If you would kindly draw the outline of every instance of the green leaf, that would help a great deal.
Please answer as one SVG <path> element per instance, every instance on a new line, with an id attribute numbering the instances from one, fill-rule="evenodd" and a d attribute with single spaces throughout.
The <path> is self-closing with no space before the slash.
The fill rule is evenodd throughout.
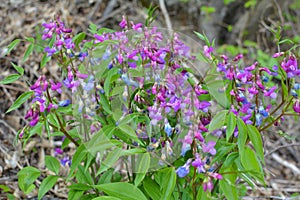
<path id="1" fill-rule="evenodd" d="M 118 126 L 117 127 L 122 131 L 123 137 L 124 135 L 127 139 L 124 140 L 130 139 L 138 140 L 136 139 L 138 139 L 136 133 L 133 129 L 132 126 L 131 126 L 127 124 L 123 124 Z M 116 133 L 116 135 L 119 137 L 121 137 L 119 133 L 118 136 Z"/>
<path id="2" fill-rule="evenodd" d="M 33 167 L 29 166 L 20 170 L 17 175 L 18 177 L 18 184 L 21 190 L 26 194 L 28 194 L 34 190 L 35 186 L 34 184 L 33 186 L 34 181 L 40 176 L 40 171 Z"/>
<path id="3" fill-rule="evenodd" d="M 236 178 L 233 174 L 226 174 L 226 176 L 223 175 L 223 179 L 219 181 L 221 182 L 219 183 L 221 191 L 222 191 L 227 199 L 234 200 L 238 200 L 238 194 L 236 186 L 234 182 Z"/>
<path id="4" fill-rule="evenodd" d="M 125 182 L 117 182 L 113 183 L 109 183 L 100 185 L 95 185 L 94 187 L 99 190 L 102 191 L 111 196 L 120 198 L 123 200 L 147 200 L 147 199 L 142 192 L 142 191 L 133 185 Z"/>
<path id="5" fill-rule="evenodd" d="M 118 73 L 118 68 L 113 68 L 109 70 L 108 73 L 107 77 L 106 78 L 104 84 L 104 88 L 105 94 L 108 98 L 110 96 L 110 92 L 111 86 L 110 87 L 111 83 L 111 80 L 114 75 Z"/>
<path id="6" fill-rule="evenodd" d="M 85 39 L 86 35 L 84 32 L 82 32 L 78 34 L 72 38 L 72 40 L 75 44 L 78 48 L 78 46 L 84 39 Z"/>
<path id="7" fill-rule="evenodd" d="M 31 97 L 34 93 L 33 91 L 29 91 L 27 92 L 26 92 L 20 95 L 10 108 L 5 112 L 8 113 L 18 108 Z"/>
<path id="8" fill-rule="evenodd" d="M 75 190 L 71 189 L 68 193 L 68 200 L 77 200 L 81 198 L 84 192 L 85 191 L 79 190 Z"/>
<path id="9" fill-rule="evenodd" d="M 109 102 L 106 97 L 105 95 L 100 93 L 100 103 L 102 107 L 107 113 L 111 114 L 112 113 Z"/>
<path id="10" fill-rule="evenodd" d="M 238 134 L 238 144 L 239 152 L 243 151 L 247 140 L 248 135 L 248 131 L 247 127 L 242 119 L 238 118 L 237 118 Z"/>
<path id="11" fill-rule="evenodd" d="M 51 156 L 45 156 L 45 163 L 46 167 L 57 175 L 58 175 L 60 168 L 60 162 L 55 158 Z"/>
<path id="12" fill-rule="evenodd" d="M 263 163 L 264 163 L 264 159 L 263 146 L 261 135 L 257 129 L 257 128 L 252 125 L 247 125 L 248 129 L 248 134 L 251 141 L 258 156 Z"/>
<path id="13" fill-rule="evenodd" d="M 85 157 L 86 157 L 87 153 L 86 148 L 85 150 L 85 145 L 83 144 L 79 146 L 76 151 L 72 159 L 72 163 L 71 165 L 69 174 L 68 179 L 72 176 L 75 170 L 76 168 L 77 170 L 78 166 Z"/>
<path id="14" fill-rule="evenodd" d="M 20 39 L 16 39 L 12 41 L 7 47 L 8 49 L 5 55 L 9 54 L 15 47 L 15 46 L 19 44 L 21 40 Z"/>
<path id="15" fill-rule="evenodd" d="M 77 170 L 75 176 L 76 174 L 76 180 L 80 183 L 86 184 L 93 185 L 94 183 L 93 179 L 89 171 L 84 169 L 85 168 L 81 165 L 78 165 Z"/>
<path id="16" fill-rule="evenodd" d="M 281 79 L 281 86 L 283 94 L 283 98 L 287 98 L 288 96 L 288 89 L 285 83 L 285 80 L 283 79 Z"/>
<path id="17" fill-rule="evenodd" d="M 2 80 L 1 79 L 0 84 L 9 84 L 14 82 L 20 78 L 22 76 L 18 74 L 12 74 L 10 75 L 9 75 Z"/>
<path id="18" fill-rule="evenodd" d="M 41 68 L 45 67 L 46 63 L 50 61 L 51 60 L 51 56 L 47 56 L 47 54 L 44 54 L 41 60 L 40 66 Z"/>
<path id="19" fill-rule="evenodd" d="M 117 160 L 120 158 L 122 151 L 123 150 L 119 148 L 115 148 L 115 149 L 109 152 L 106 158 L 101 164 L 100 168 L 97 173 L 96 176 L 97 176 L 103 172 L 110 168 L 115 164 L 116 164 Z"/>
<path id="20" fill-rule="evenodd" d="M 120 198 L 109 196 L 100 196 L 102 197 L 98 197 L 91 199 L 94 200 L 122 200 Z"/>
<path id="21" fill-rule="evenodd" d="M 248 172 L 257 179 L 261 182 L 263 183 L 264 181 L 263 171 L 258 159 L 256 155 L 252 149 L 246 146 L 244 151 L 240 154 L 240 158 L 242 165 L 247 172 Z"/>
<path id="22" fill-rule="evenodd" d="M 24 62 L 28 59 L 30 55 L 33 51 L 34 48 L 34 44 L 30 44 L 27 48 L 25 52 L 23 57 L 22 62 Z"/>
<path id="23" fill-rule="evenodd" d="M 227 5 L 235 1 L 236 0 L 223 0 L 224 4 Z"/>
<path id="24" fill-rule="evenodd" d="M 170 199 L 174 190 L 176 182 L 176 177 L 177 179 L 176 173 L 174 167 L 168 167 L 159 171 L 159 173 L 161 176 L 161 178 L 159 184 L 162 191 L 161 192 L 162 196 L 161 199 L 166 200 Z"/>
<path id="25" fill-rule="evenodd" d="M 215 115 L 212 119 L 210 124 L 209 125 L 209 131 L 212 131 L 220 128 L 224 125 L 226 118 L 227 113 L 228 111 L 226 110 L 224 110 L 220 112 Z"/>
<path id="26" fill-rule="evenodd" d="M 35 39 L 32 37 L 27 38 L 29 37 L 24 38 L 29 42 L 32 43 L 34 43 Z"/>
<path id="27" fill-rule="evenodd" d="M 228 116 L 227 115 L 227 120 L 226 125 L 227 123 L 226 134 L 226 140 L 229 141 L 229 139 L 232 135 L 233 134 L 236 127 L 236 115 L 235 117 L 234 113 L 230 112 Z"/>
<path id="28" fill-rule="evenodd" d="M 145 153 L 141 155 L 140 154 L 138 159 L 137 162 L 138 165 L 136 169 L 138 171 L 134 172 L 136 173 L 136 176 L 134 182 L 135 185 L 138 186 L 144 178 L 146 174 L 147 173 L 150 166 L 150 157 L 149 153 Z"/>
<path id="29" fill-rule="evenodd" d="M 50 175 L 51 176 L 46 177 L 42 182 L 39 189 L 38 194 L 38 200 L 40 200 L 56 183 L 58 178 L 59 178 L 58 176 L 54 176 Z"/>
<path id="30" fill-rule="evenodd" d="M 217 153 L 216 154 L 211 162 L 212 163 L 216 163 L 214 162 L 220 161 L 227 156 L 230 151 L 236 147 L 236 144 L 232 143 L 230 143 L 223 141 L 219 140 L 217 143 L 215 148 L 217 149 Z"/>
<path id="31" fill-rule="evenodd" d="M 85 191 L 92 189 L 93 189 L 93 187 L 89 185 L 81 183 L 74 183 L 69 186 L 66 186 L 69 188 L 74 190 Z"/>
<path id="32" fill-rule="evenodd" d="M 151 178 L 147 176 L 143 181 L 143 187 L 149 196 L 154 200 L 160 200 L 161 198 L 161 194 L 159 185 L 153 180 Z"/>
<path id="33" fill-rule="evenodd" d="M 194 31 L 194 32 L 197 36 L 198 37 L 202 40 L 205 41 L 205 42 L 207 46 L 211 46 L 210 42 L 209 41 L 209 40 L 205 34 L 205 33 L 202 34 L 198 32 Z"/>
<path id="34" fill-rule="evenodd" d="M 24 69 L 22 67 L 18 66 L 12 62 L 11 63 L 12 65 L 17 72 L 21 75 L 25 74 L 24 73 Z"/>
<path id="35" fill-rule="evenodd" d="M 228 166 L 222 166 L 219 172 L 220 172 L 221 175 L 222 173 L 223 179 L 220 180 L 220 189 L 223 193 L 225 195 L 226 199 L 235 200 L 239 199 L 238 198 L 238 193 L 236 185 L 237 173 L 233 173 L 231 172 L 235 172 L 238 170 L 236 164 L 231 162 L 232 164 Z"/>

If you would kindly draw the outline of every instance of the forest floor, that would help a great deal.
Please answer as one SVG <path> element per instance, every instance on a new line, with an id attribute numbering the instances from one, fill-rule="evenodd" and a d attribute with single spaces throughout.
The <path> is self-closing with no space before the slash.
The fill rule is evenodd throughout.
<path id="1" fill-rule="evenodd" d="M 30 165 L 37 167 L 43 170 L 43 159 L 45 155 L 54 153 L 54 148 L 56 144 L 50 144 L 45 140 L 39 138 L 35 138 L 24 147 L 23 147 L 15 140 L 19 130 L 27 123 L 24 117 L 29 105 L 24 105 L 20 110 L 5 114 L 6 110 L 10 107 L 16 98 L 23 92 L 29 90 L 29 86 L 26 82 L 33 83 L 41 72 L 39 68 L 39 57 L 31 57 L 26 63 L 22 64 L 21 59 L 26 48 L 22 43 L 17 46 L 16 50 L 5 56 L 5 47 L 13 40 L 17 38 L 33 37 L 38 29 L 36 29 L 41 23 L 47 21 L 56 15 L 60 15 L 63 22 L 75 32 L 86 31 L 89 24 L 94 23 L 100 26 L 118 29 L 118 24 L 123 14 L 126 14 L 130 20 L 137 22 L 142 22 L 146 19 L 147 15 L 146 9 L 141 6 L 137 1 L 128 1 L 114 0 L 108 1 L 82 0 L 46 1 L 7 0 L 4 4 L 0 2 L 0 81 L 6 76 L 14 72 L 10 62 L 23 66 L 25 70 L 25 77 L 11 85 L 0 85 L 0 199 L 6 199 L 6 193 L 14 194 L 19 199 L 26 199 L 22 193 L 18 188 L 17 177 L 18 171 L 25 166 Z M 266 162 L 264 169 L 266 176 L 266 187 L 258 185 L 255 192 L 250 188 L 248 188 L 248 194 L 242 199 L 291 199 L 294 195 L 295 199 L 300 199 L 300 141 L 299 137 L 300 127 L 300 123 L 296 122 L 292 119 L 286 119 L 285 123 L 278 127 L 275 130 L 264 133 L 265 158 Z M 49 199 L 64 199 L 67 197 L 66 188 L 64 185 L 59 185 L 50 191 Z M 165 27 L 165 21 L 163 16 L 159 11 L 158 20 L 155 25 Z M 173 25 L 180 26 L 184 29 L 185 25 L 180 21 L 172 21 Z M 288 137 L 283 137 L 278 134 L 278 130 L 284 131 Z M 192 35 L 192 26 L 185 30 Z M 37 195 L 36 190 L 32 195 L 33 200 Z M 42 72 L 51 75 L 48 71 Z"/>

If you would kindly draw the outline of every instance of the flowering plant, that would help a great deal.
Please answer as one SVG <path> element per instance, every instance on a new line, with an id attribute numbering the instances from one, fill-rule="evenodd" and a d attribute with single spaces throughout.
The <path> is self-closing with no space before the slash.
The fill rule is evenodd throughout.
<path id="1" fill-rule="evenodd" d="M 300 74 L 296 57 L 291 51 L 276 53 L 273 58 L 277 65 L 271 66 L 263 66 L 257 62 L 245 67 L 241 53 L 232 59 L 226 56 L 214 54 L 213 46 L 204 35 L 196 33 L 205 43 L 204 48 L 198 48 L 196 53 L 182 41 L 182 35 L 171 31 L 129 22 L 123 18 L 120 24 L 122 31 L 116 31 L 91 24 L 89 28 L 90 35 L 83 32 L 73 36 L 71 29 L 66 28 L 60 18 L 42 24 L 43 30 L 40 42 L 28 37 L 29 45 L 24 55 L 23 62 L 42 44 L 43 54 L 40 67 L 50 66 L 50 62 L 55 61 L 59 66 L 60 80 L 54 80 L 43 74 L 30 87 L 31 91 L 26 92 L 19 97 L 7 112 L 17 109 L 29 99 L 33 99 L 25 117 L 30 122 L 19 132 L 18 139 L 25 143 L 37 134 L 44 138 L 43 133 L 47 133 L 47 138 L 59 137 L 63 140 L 61 148 L 55 149 L 55 155 L 46 156 L 45 163 L 51 174 L 44 178 L 39 186 L 38 199 L 42 198 L 58 181 L 64 181 L 69 188 L 68 199 L 203 199 L 218 198 L 237 199 L 244 194 L 245 185 L 265 184 L 263 171 L 264 159 L 262 132 L 273 126 L 278 126 L 286 115 L 300 116 L 299 92 L 299 84 L 294 81 Z M 22 169 L 18 174 L 19 187 L 26 195 L 35 189 L 34 181 L 41 176 L 41 170 L 29 166 Z M 24 74 L 24 68 L 12 64 L 19 74 L 12 74 L 0 82 L 3 84 L 12 83 Z M 64 156 L 67 147 L 74 147 L 76 150 L 72 158 Z M 18 38 L 8 46 L 8 54 L 19 42 Z M 63 176 L 60 172 L 61 168 L 67 168 L 69 175 Z"/>

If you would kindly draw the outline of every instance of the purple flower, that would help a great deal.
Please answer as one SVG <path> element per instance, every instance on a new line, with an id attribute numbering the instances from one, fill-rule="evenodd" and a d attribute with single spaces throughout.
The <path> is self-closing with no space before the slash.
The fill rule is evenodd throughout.
<path id="1" fill-rule="evenodd" d="M 70 158 L 66 156 L 65 158 L 64 156 L 64 158 L 60 160 L 61 165 L 70 167 L 71 165 L 71 159 L 68 159 Z"/>
<path id="2" fill-rule="evenodd" d="M 202 144 L 202 149 L 204 153 L 210 153 L 211 155 L 215 155 L 216 153 L 216 149 L 213 147 L 217 144 L 216 143 L 215 141 L 210 141 L 206 144 L 208 145 L 204 144 Z"/>
<path id="3" fill-rule="evenodd" d="M 192 166 L 196 167 L 199 174 L 200 173 L 205 172 L 205 167 L 204 169 L 205 164 L 206 163 L 202 161 L 199 155 L 200 154 L 196 154 L 196 159 L 192 162 Z"/>
<path id="4" fill-rule="evenodd" d="M 207 101 L 200 101 L 202 102 L 197 101 L 196 100 L 195 105 L 197 108 L 198 109 L 204 111 L 202 112 L 207 112 L 208 111 L 208 107 L 211 106 L 211 103 Z"/>
<path id="5" fill-rule="evenodd" d="M 203 183 L 203 190 L 206 191 L 208 190 L 210 193 L 212 191 L 214 186 L 213 185 L 212 181 L 209 179 L 208 181 Z"/>
<path id="6" fill-rule="evenodd" d="M 65 39 L 64 43 L 65 41 L 65 47 L 68 49 L 74 49 L 75 45 L 72 41 L 72 40 L 70 37 L 69 39 Z"/>
<path id="7" fill-rule="evenodd" d="M 52 92 L 53 91 L 57 91 L 60 95 L 62 93 L 61 86 L 62 88 L 62 84 L 60 82 L 56 83 L 51 79 L 50 78 L 51 87 Z"/>
<path id="8" fill-rule="evenodd" d="M 127 22 L 124 15 L 123 17 L 122 15 L 122 20 L 119 24 L 119 25 L 122 29 L 127 28 Z"/>
<path id="9" fill-rule="evenodd" d="M 203 48 L 204 54 L 207 58 L 212 59 L 211 55 L 211 51 L 212 53 L 214 49 L 212 47 L 208 47 L 206 44 Z"/>
<path id="10" fill-rule="evenodd" d="M 300 100 L 298 99 L 297 99 L 294 104 L 293 107 L 293 108 L 296 113 L 300 113 Z"/>
<path id="11" fill-rule="evenodd" d="M 277 97 L 277 93 L 276 95 L 275 91 L 277 88 L 277 86 L 273 86 L 273 87 L 268 90 L 269 91 L 264 91 L 264 96 L 269 96 L 274 99 Z"/>
<path id="12" fill-rule="evenodd" d="M 57 50 L 53 47 L 54 48 L 47 47 L 43 50 L 46 52 L 47 52 L 47 56 L 49 57 L 53 55 L 55 53 L 56 53 Z"/>
<path id="13" fill-rule="evenodd" d="M 238 61 L 243 58 L 243 55 L 242 54 L 238 54 L 233 60 L 234 62 Z"/>
<path id="14" fill-rule="evenodd" d="M 278 52 L 276 53 L 271 57 L 275 58 L 279 57 L 285 54 L 283 53 L 285 52 Z"/>
<path id="15" fill-rule="evenodd" d="M 58 154 L 62 155 L 63 154 L 63 150 L 60 148 L 55 148 L 55 154 L 57 155 Z"/>

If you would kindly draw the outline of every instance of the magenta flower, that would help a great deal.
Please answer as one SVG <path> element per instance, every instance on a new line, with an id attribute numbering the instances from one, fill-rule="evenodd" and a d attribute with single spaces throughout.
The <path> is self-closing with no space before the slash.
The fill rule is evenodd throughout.
<path id="1" fill-rule="evenodd" d="M 216 142 L 214 141 L 210 141 L 206 144 L 202 144 L 202 149 L 204 153 L 210 153 L 211 155 L 215 155 L 216 153 L 216 149 L 214 148 L 216 144 Z"/>
<path id="2" fill-rule="evenodd" d="M 211 192 L 212 191 L 214 186 L 213 185 L 212 181 L 209 179 L 208 181 L 203 183 L 203 189 L 204 191 L 208 191 Z"/>
<path id="3" fill-rule="evenodd" d="M 214 49 L 212 47 L 208 47 L 206 44 L 203 48 L 204 54 L 207 58 L 212 59 L 211 55 L 211 51 L 212 53 Z"/>
<path id="4" fill-rule="evenodd" d="M 122 29 L 127 28 L 127 22 L 124 15 L 123 17 L 122 15 L 122 20 L 119 24 L 119 25 Z"/>
<path id="5" fill-rule="evenodd" d="M 293 108 L 296 113 L 300 113 L 300 100 L 298 99 L 297 99 L 294 104 L 293 107 Z"/>
<path id="6" fill-rule="evenodd" d="M 205 166 L 205 162 L 202 161 L 199 154 L 197 152 L 196 157 L 196 159 L 192 162 L 192 166 L 196 167 L 198 172 L 198 173 L 202 173 L 206 171 L 204 167 Z"/>
<path id="7" fill-rule="evenodd" d="M 279 57 L 285 54 L 283 53 L 285 52 L 278 52 L 276 53 L 271 57 L 275 58 Z"/>
<path id="8" fill-rule="evenodd" d="M 271 87 L 267 92 L 265 89 L 264 94 L 264 96 L 268 96 L 272 98 L 273 99 L 275 99 L 277 97 L 277 93 L 276 95 L 275 91 L 277 88 L 277 86 L 275 86 Z"/>

